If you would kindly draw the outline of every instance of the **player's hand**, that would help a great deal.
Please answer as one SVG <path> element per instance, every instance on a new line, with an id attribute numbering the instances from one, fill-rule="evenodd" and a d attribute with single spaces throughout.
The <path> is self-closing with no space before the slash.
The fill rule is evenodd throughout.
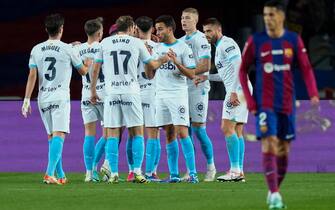
<path id="1" fill-rule="evenodd" d="M 84 61 L 84 65 L 88 67 L 92 65 L 93 63 L 93 59 L 89 58 L 86 58 Z"/>
<path id="2" fill-rule="evenodd" d="M 160 41 L 158 36 L 154 35 L 156 34 L 151 34 L 151 40 L 155 42 L 159 42 Z"/>
<path id="3" fill-rule="evenodd" d="M 27 118 L 28 113 L 31 114 L 30 98 L 24 98 L 23 104 L 21 110 L 22 115 L 26 118 Z"/>
<path id="4" fill-rule="evenodd" d="M 317 96 L 313 96 L 310 100 L 312 107 L 313 108 L 316 110 L 320 110 L 320 102 L 318 97 Z"/>
<path id="5" fill-rule="evenodd" d="M 233 106 L 237 106 L 241 103 L 240 102 L 238 99 L 237 93 L 233 92 L 232 92 L 230 96 L 230 102 Z"/>
<path id="6" fill-rule="evenodd" d="M 101 100 L 100 99 L 97 94 L 98 93 L 94 92 L 91 94 L 91 96 L 90 100 L 92 104 L 96 104 L 97 102 L 97 101 Z"/>
<path id="7" fill-rule="evenodd" d="M 146 41 L 145 43 L 144 43 L 147 49 L 151 56 L 153 54 L 153 50 L 152 49 L 148 44 Z"/>
<path id="8" fill-rule="evenodd" d="M 176 53 L 170 48 L 167 54 L 171 61 L 176 64 L 177 60 Z"/>
<path id="9" fill-rule="evenodd" d="M 207 80 L 209 78 L 205 75 L 195 75 L 194 80 L 193 78 L 193 82 L 197 87 L 198 85 L 198 84 L 203 82 Z"/>

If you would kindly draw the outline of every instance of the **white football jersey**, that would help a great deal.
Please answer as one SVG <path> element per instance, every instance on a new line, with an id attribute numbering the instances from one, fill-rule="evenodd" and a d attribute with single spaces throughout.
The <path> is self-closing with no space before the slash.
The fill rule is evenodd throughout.
<path id="1" fill-rule="evenodd" d="M 47 102 L 63 100 L 70 100 L 70 91 L 69 87 L 72 73 L 72 68 L 71 64 L 79 70 L 82 66 L 82 60 L 80 59 L 78 51 L 69 44 L 67 44 L 59 40 L 48 40 L 39 44 L 38 44 L 32 49 L 29 61 L 29 68 L 37 68 L 38 72 L 39 82 L 39 87 L 38 100 L 41 102 Z"/>
<path id="2" fill-rule="evenodd" d="M 141 93 L 145 93 L 149 91 L 151 92 L 153 91 L 154 93 L 156 82 L 155 84 L 156 78 L 157 77 L 155 77 L 151 79 L 147 79 L 146 75 L 145 74 L 144 63 L 139 61 L 138 72 L 139 77 L 138 80 L 140 87 Z M 151 50 L 154 50 L 155 47 L 157 47 L 158 43 L 154 42 L 151 40 L 142 40 L 144 44 L 145 42 Z"/>
<path id="3" fill-rule="evenodd" d="M 100 43 L 98 42 L 94 42 L 90 44 L 86 42 L 78 46 L 78 48 L 79 54 L 83 62 L 87 59 L 92 59 L 94 62 L 95 56 L 99 51 L 100 49 Z M 83 76 L 82 77 L 82 86 L 83 84 L 82 93 L 82 101 L 87 100 L 89 100 L 91 96 L 90 85 L 92 77 L 93 69 L 93 65 L 91 65 L 87 74 Z M 104 93 L 105 82 L 104 81 L 104 76 L 102 70 L 100 70 L 100 71 L 97 82 L 96 89 L 98 95 L 100 99 L 103 99 Z"/>
<path id="4" fill-rule="evenodd" d="M 201 59 L 211 59 L 211 47 L 206 38 L 204 33 L 200 32 L 201 31 L 197 31 L 189 35 L 185 35 L 179 39 L 183 41 L 192 49 L 192 51 L 197 65 L 199 61 Z M 190 90 L 198 88 L 204 88 L 208 90 L 210 89 L 210 85 L 209 81 L 204 81 L 206 82 L 201 83 L 197 86 L 195 86 L 194 82 L 188 78 L 187 82 Z M 207 72 L 203 74 L 208 76 L 209 72 L 208 72 Z"/>
<path id="5" fill-rule="evenodd" d="M 140 93 L 140 89 L 138 81 L 138 65 L 139 61 L 146 63 L 151 60 L 151 56 L 143 42 L 139 39 L 128 35 L 115 35 L 106 38 L 102 40 L 101 45 L 101 50 L 96 54 L 95 62 L 103 63 L 103 73 L 105 76 L 105 91 L 106 95 L 115 94 L 125 94 Z"/>
<path id="6" fill-rule="evenodd" d="M 182 75 L 179 70 L 172 61 L 163 64 L 157 69 L 155 74 L 156 80 L 156 95 L 161 98 L 179 96 L 184 93 L 187 97 L 188 88 L 186 80 L 186 76 Z M 170 48 L 176 53 L 178 62 L 179 62 L 184 66 L 188 68 L 195 68 L 195 62 L 194 57 L 192 51 L 185 42 L 178 40 L 171 44 L 160 43 L 155 50 L 156 57 L 160 57 L 164 55 L 168 52 Z"/>
<path id="7" fill-rule="evenodd" d="M 238 75 L 241 62 L 241 52 L 239 47 L 235 41 L 228 37 L 224 36 L 219 40 L 218 40 L 216 44 L 215 63 L 216 67 L 221 78 L 225 86 L 226 92 L 235 92 L 240 86 L 239 78 Z"/>

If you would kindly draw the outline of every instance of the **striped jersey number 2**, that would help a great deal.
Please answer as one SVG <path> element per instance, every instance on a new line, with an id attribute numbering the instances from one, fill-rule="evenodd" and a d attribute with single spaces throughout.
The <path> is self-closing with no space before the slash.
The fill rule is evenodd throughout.
<path id="1" fill-rule="evenodd" d="M 259 115 L 259 125 L 261 126 L 265 126 L 266 124 L 267 114 L 265 112 L 261 112 Z"/>

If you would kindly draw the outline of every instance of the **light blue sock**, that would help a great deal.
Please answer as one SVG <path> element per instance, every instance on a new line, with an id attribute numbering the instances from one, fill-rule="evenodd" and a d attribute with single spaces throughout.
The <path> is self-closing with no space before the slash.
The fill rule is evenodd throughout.
<path id="1" fill-rule="evenodd" d="M 172 143 L 166 144 L 167 156 L 168 162 L 168 166 L 171 178 L 172 177 L 179 176 L 178 162 L 179 154 L 179 150 L 178 143 L 177 139 L 176 139 L 171 142 Z"/>
<path id="2" fill-rule="evenodd" d="M 132 137 L 128 137 L 127 141 L 126 142 L 126 153 L 128 165 L 129 171 L 133 171 L 134 170 L 133 163 L 134 165 L 133 156 L 132 149 L 133 139 Z"/>
<path id="3" fill-rule="evenodd" d="M 93 166 L 94 150 L 95 136 L 85 136 L 84 139 L 83 149 L 84 161 L 86 170 L 92 170 Z"/>
<path id="4" fill-rule="evenodd" d="M 144 140 L 143 136 L 140 136 L 138 135 L 133 138 L 132 150 L 133 158 L 133 167 L 134 169 L 141 168 L 143 162 L 144 154 Z"/>
<path id="5" fill-rule="evenodd" d="M 95 146 L 94 153 L 93 165 L 93 169 L 96 170 L 98 164 L 101 159 L 102 156 L 105 152 L 106 138 L 105 138 L 102 136 L 96 144 Z"/>
<path id="6" fill-rule="evenodd" d="M 234 134 L 230 136 L 225 138 L 226 140 L 226 145 L 228 153 L 228 154 L 230 161 L 230 165 L 231 169 L 239 169 L 239 140 L 237 135 L 235 134 Z"/>
<path id="7" fill-rule="evenodd" d="M 189 128 L 188 126 L 188 130 L 189 136 L 192 142 L 193 146 L 196 144 L 194 144 L 193 133 L 193 129 L 191 125 Z"/>
<path id="8" fill-rule="evenodd" d="M 195 159 L 195 155 L 193 145 L 191 140 L 189 136 L 185 138 L 182 138 L 180 141 L 181 145 L 185 160 L 186 160 L 186 164 L 188 169 L 189 169 L 190 174 L 196 174 Z"/>
<path id="9" fill-rule="evenodd" d="M 52 176 L 54 176 L 56 166 L 62 154 L 63 145 L 64 141 L 63 138 L 59 137 L 60 136 L 56 136 L 52 138 L 49 153 L 49 158 L 48 162 L 47 175 Z"/>
<path id="10" fill-rule="evenodd" d="M 119 152 L 118 145 L 119 139 L 116 137 L 109 137 L 108 139 L 107 137 L 106 148 L 106 159 L 108 160 L 111 170 L 112 173 L 118 173 L 118 160 Z"/>
<path id="11" fill-rule="evenodd" d="M 150 174 L 154 171 L 155 161 L 157 155 L 156 154 L 157 151 L 156 146 L 156 139 L 147 139 L 146 148 L 146 167 L 145 172 L 149 174 Z"/>
<path id="12" fill-rule="evenodd" d="M 195 133 L 197 137 L 200 142 L 201 146 L 201 148 L 206 158 L 207 162 L 207 164 L 212 164 L 214 161 L 213 152 L 213 148 L 212 143 L 206 131 L 206 127 L 205 126 L 203 127 L 192 127 L 195 132 Z"/>
<path id="13" fill-rule="evenodd" d="M 154 165 L 154 171 L 156 171 L 160 160 L 161 154 L 161 146 L 160 139 L 155 139 L 155 145 L 156 153 L 155 153 L 156 155 Z"/>
<path id="14" fill-rule="evenodd" d="M 58 178 L 65 178 L 65 173 L 62 167 L 62 154 L 58 162 L 57 163 L 55 171 L 57 175 Z M 48 139 L 49 150 L 50 152 L 50 148 L 52 139 L 50 139 L 49 141 Z"/>
<path id="15" fill-rule="evenodd" d="M 245 142 L 243 137 L 242 135 L 239 139 L 239 166 L 241 171 L 243 172 L 244 161 L 245 147 Z"/>

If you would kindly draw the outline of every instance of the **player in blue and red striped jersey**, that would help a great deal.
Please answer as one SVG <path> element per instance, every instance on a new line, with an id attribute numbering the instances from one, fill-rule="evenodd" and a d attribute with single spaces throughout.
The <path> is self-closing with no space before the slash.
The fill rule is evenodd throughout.
<path id="1" fill-rule="evenodd" d="M 252 35 L 248 40 L 244 49 L 239 75 L 244 94 L 246 98 L 249 111 L 256 114 L 256 131 L 258 138 L 262 141 L 263 166 L 265 177 L 269 190 L 267 201 L 270 209 L 279 209 L 285 207 L 279 192 L 279 187 L 283 180 L 287 170 L 290 143 L 295 137 L 295 96 L 293 76 L 293 70 L 296 63 L 302 73 L 311 101 L 312 105 L 317 105 L 319 101 L 316 83 L 312 68 L 301 37 L 297 34 L 289 31 L 284 28 L 285 13 L 285 5 L 280 0 L 271 0 L 266 2 L 263 10 L 263 14 L 266 28 L 265 32 Z M 252 96 L 247 84 L 247 77 L 248 67 L 254 63 L 256 67 L 256 82 L 254 86 L 254 94 Z"/>

